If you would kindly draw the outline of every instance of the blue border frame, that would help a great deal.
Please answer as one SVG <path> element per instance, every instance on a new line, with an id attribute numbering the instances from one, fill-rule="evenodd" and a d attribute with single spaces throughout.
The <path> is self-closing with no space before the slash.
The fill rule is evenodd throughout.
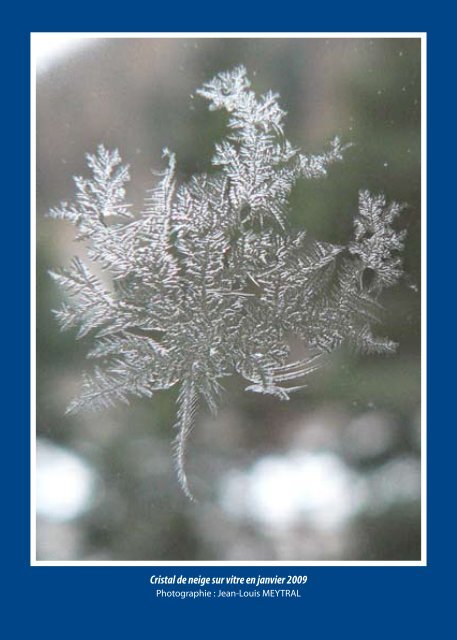
<path id="1" fill-rule="evenodd" d="M 139 21 L 125 16 L 113 7 L 111 13 L 119 16 L 105 20 L 104 7 L 91 4 L 88 13 L 80 2 L 77 7 L 66 7 L 67 16 L 57 19 L 57 10 L 36 6 L 34 15 L 25 7 L 16 8 L 17 15 L 5 23 L 3 96 L 5 145 L 2 153 L 8 160 L 3 219 L 7 226 L 2 254 L 4 261 L 4 368 L 3 433 L 9 440 L 4 448 L 5 489 L 4 554 L 8 598 L 17 606 L 12 637 L 25 637 L 26 632 L 53 637 L 70 636 L 135 638 L 156 634 L 158 623 L 167 624 L 167 634 L 215 635 L 222 632 L 246 636 L 297 634 L 303 637 L 317 632 L 320 638 L 349 633 L 355 638 L 381 634 L 391 638 L 428 635 L 426 622 L 433 623 L 435 634 L 449 615 L 444 579 L 451 571 L 453 532 L 447 525 L 454 506 L 445 474 L 452 468 L 455 434 L 451 416 L 455 413 L 449 402 L 453 374 L 440 361 L 444 351 L 451 366 L 452 339 L 446 338 L 445 328 L 453 319 L 446 306 L 453 301 L 445 282 L 437 278 L 429 264 L 440 264 L 441 275 L 450 273 L 455 238 L 451 228 L 453 157 L 446 161 L 453 142 L 448 140 L 456 105 L 449 94 L 453 87 L 446 67 L 452 59 L 451 19 L 447 28 L 430 17 L 432 9 L 396 5 L 356 8 L 341 4 L 335 11 L 325 6 L 320 17 L 315 7 L 283 8 L 280 16 L 274 16 L 263 6 L 257 19 L 255 8 L 236 10 L 233 4 L 215 17 L 216 5 L 199 17 L 195 5 L 170 7 L 171 18 L 159 12 L 147 21 L 138 7 Z M 29 38 L 32 31 L 140 31 L 157 31 L 396 31 L 428 32 L 428 243 L 429 249 L 428 294 L 428 475 L 433 479 L 428 491 L 428 567 L 306 567 L 309 580 L 300 600 L 243 599 L 210 601 L 155 600 L 149 583 L 152 567 L 29 567 L 29 362 L 30 272 L 29 241 L 30 127 Z M 160 573 L 224 575 L 235 572 L 234 567 L 186 568 L 161 567 Z M 257 574 L 259 567 L 235 569 L 240 574 Z M 439 346 L 434 336 L 438 313 L 441 325 Z M 265 573 L 286 573 L 288 568 L 270 567 Z M 445 446 L 438 447 L 438 436 L 442 430 Z M 434 595 L 440 595 L 440 605 L 435 604 Z"/>

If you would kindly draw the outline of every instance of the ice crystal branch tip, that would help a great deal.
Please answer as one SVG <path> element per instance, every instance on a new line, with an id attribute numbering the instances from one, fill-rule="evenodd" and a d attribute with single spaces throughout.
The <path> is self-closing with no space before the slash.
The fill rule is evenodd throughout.
<path id="1" fill-rule="evenodd" d="M 343 159 L 346 146 L 336 137 L 320 155 L 307 155 L 285 138 L 283 126 L 285 111 L 279 106 L 277 94 L 269 92 L 259 98 L 252 89 L 245 68 L 241 66 L 217 75 L 196 92 L 209 102 L 209 110 L 224 109 L 229 113 L 227 136 L 216 144 L 212 161 L 218 171 L 194 176 L 187 183 L 177 184 L 175 155 L 167 147 L 162 151 L 166 166 L 158 172 L 139 212 L 133 214 L 126 200 L 126 184 L 131 177 L 117 150 L 110 151 L 101 145 L 87 160 L 91 176 L 75 178 L 76 194 L 74 202 L 51 210 L 50 216 L 75 225 L 76 239 L 86 244 L 88 261 L 75 258 L 68 269 L 52 271 L 52 277 L 65 293 L 65 302 L 55 314 L 62 329 L 77 328 L 77 338 L 90 337 L 92 345 L 87 356 L 99 363 L 90 375 L 85 373 L 80 394 L 70 405 L 68 411 L 106 408 L 134 397 L 150 397 L 156 392 L 179 384 L 175 453 L 179 481 L 188 498 L 192 496 L 184 468 L 185 449 L 201 400 L 216 414 L 224 378 L 237 373 L 247 381 L 246 390 L 287 400 L 290 394 L 303 388 L 306 377 L 322 364 L 324 356 L 345 343 L 365 352 L 390 352 L 396 347 L 389 339 L 375 336 L 371 327 L 378 321 L 380 292 L 399 281 L 405 233 L 394 228 L 403 207 L 395 203 L 388 205 L 383 196 L 361 191 L 354 219 L 354 237 L 346 247 L 315 241 L 304 232 L 290 233 L 287 220 L 290 192 L 298 180 L 323 178 L 332 164 Z M 307 355 L 297 362 L 291 359 L 289 343 L 292 336 L 300 339 Z M 109 277 L 110 286 L 103 284 L 90 266 L 99 265 Z"/>

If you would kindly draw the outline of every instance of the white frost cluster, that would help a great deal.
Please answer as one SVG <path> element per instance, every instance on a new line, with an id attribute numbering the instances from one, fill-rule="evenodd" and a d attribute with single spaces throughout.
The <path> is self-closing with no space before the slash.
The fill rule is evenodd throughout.
<path id="1" fill-rule="evenodd" d="M 216 76 L 197 92 L 211 103 L 209 108 L 229 111 L 228 134 L 216 147 L 213 163 L 219 171 L 195 176 L 187 183 L 176 185 L 174 155 L 165 149 L 168 165 L 146 197 L 143 209 L 134 216 L 125 200 L 125 184 L 129 179 L 128 168 L 121 165 L 118 151 L 111 152 L 100 146 L 96 156 L 87 156 L 92 178 L 76 178 L 76 202 L 51 210 L 51 215 L 76 225 L 78 239 L 86 243 L 90 260 L 102 266 L 111 276 L 112 286 L 108 289 L 81 260 L 75 259 L 69 268 L 52 274 L 67 294 L 66 302 L 56 314 L 62 328 L 78 327 L 78 336 L 91 335 L 93 345 L 88 355 L 100 362 L 91 375 L 84 376 L 81 393 L 68 410 L 105 407 L 133 396 L 151 396 L 156 391 L 180 385 L 177 427 L 176 456 L 180 483 L 187 495 L 191 496 L 184 470 L 184 445 L 193 425 L 200 398 L 216 412 L 222 379 L 237 372 L 247 380 L 247 390 L 288 398 L 290 393 L 303 387 L 303 378 L 319 366 L 324 355 L 346 342 L 366 351 L 384 352 L 395 348 L 391 341 L 373 336 L 371 327 L 378 313 L 377 299 L 382 288 L 397 281 L 401 272 L 398 252 L 402 247 L 403 233 L 397 233 L 391 225 L 401 208 L 395 204 L 387 207 L 383 199 L 362 191 L 354 238 L 347 248 L 314 241 L 304 233 L 292 234 L 287 225 L 288 196 L 297 180 L 324 177 L 329 165 L 341 159 L 345 148 L 336 138 L 325 153 L 315 156 L 304 155 L 283 136 L 284 111 L 278 106 L 277 95 L 270 92 L 258 98 L 252 90 L 243 66 Z M 289 336 L 301 338 L 308 356 L 299 361 L 289 361 Z M 374 273 L 370 287 L 363 282 L 366 269 Z"/>

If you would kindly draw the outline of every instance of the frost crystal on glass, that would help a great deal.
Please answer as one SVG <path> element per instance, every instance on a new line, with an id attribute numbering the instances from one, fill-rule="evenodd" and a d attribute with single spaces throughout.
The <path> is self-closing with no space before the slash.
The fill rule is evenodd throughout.
<path id="1" fill-rule="evenodd" d="M 76 179 L 76 200 L 52 210 L 50 216 L 71 222 L 77 228 L 77 239 L 86 243 L 88 259 L 106 271 L 110 285 L 104 284 L 80 258 L 74 259 L 70 267 L 51 274 L 66 293 L 66 303 L 55 313 L 62 329 L 77 328 L 79 338 L 89 334 L 93 344 L 87 356 L 99 362 L 91 374 L 84 376 L 80 395 L 69 405 L 68 412 L 108 407 L 136 396 L 151 397 L 156 391 L 179 385 L 175 448 L 179 480 L 184 492 L 192 498 L 184 468 L 184 451 L 201 399 L 216 413 L 224 377 L 237 373 L 247 381 L 246 390 L 288 399 L 290 393 L 303 388 L 305 377 L 321 365 L 324 355 L 347 343 L 365 352 L 387 352 L 395 349 L 394 342 L 373 335 L 371 326 L 377 321 L 380 291 L 400 278 L 404 231 L 397 232 L 392 225 L 403 207 L 365 191 L 360 192 L 353 239 L 346 247 L 312 240 L 305 232 L 293 233 L 287 223 L 288 197 L 297 180 L 324 177 L 330 164 L 341 160 L 345 148 L 336 137 L 324 153 L 307 156 L 285 139 L 283 129 L 284 111 L 279 107 L 276 94 L 254 95 L 243 66 L 218 75 L 196 92 L 208 100 L 210 110 L 225 109 L 229 114 L 227 137 L 216 146 L 212 161 L 218 171 L 195 176 L 186 184 L 176 185 L 174 153 L 164 149 L 167 166 L 145 198 L 143 209 L 135 216 L 126 202 L 125 184 L 129 179 L 128 168 L 121 165 L 119 154 L 99 146 L 97 154 L 86 156 L 93 177 Z M 292 362 L 289 344 L 291 337 L 300 338 L 307 356 Z"/>

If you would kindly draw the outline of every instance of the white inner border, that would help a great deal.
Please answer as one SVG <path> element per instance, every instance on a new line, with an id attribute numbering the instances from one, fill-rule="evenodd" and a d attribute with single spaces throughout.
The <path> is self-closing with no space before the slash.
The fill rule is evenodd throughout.
<path id="1" fill-rule="evenodd" d="M 426 165 L 427 158 L 426 139 L 427 106 L 426 102 L 427 72 L 426 58 L 427 38 L 426 33 L 373 32 L 257 33 L 147 33 L 42 33 L 31 33 L 31 142 L 31 182 L 30 186 L 31 202 L 31 292 L 30 296 L 31 310 L 31 354 L 30 358 L 31 370 L 31 495 L 30 528 L 31 542 L 30 546 L 31 566 L 244 566 L 427 566 L 427 453 L 426 400 L 427 378 L 426 337 L 427 320 L 426 313 L 427 288 L 426 257 L 427 246 L 426 211 L 427 204 Z M 421 561 L 415 561 L 36 561 L 36 554 L 36 97 L 37 51 L 40 39 L 59 39 L 63 36 L 71 39 L 146 38 L 297 38 L 303 39 L 326 38 L 413 38 L 421 40 L 421 205 L 422 211 L 421 266 L 422 281 L 421 300 L 421 533 Z"/>

